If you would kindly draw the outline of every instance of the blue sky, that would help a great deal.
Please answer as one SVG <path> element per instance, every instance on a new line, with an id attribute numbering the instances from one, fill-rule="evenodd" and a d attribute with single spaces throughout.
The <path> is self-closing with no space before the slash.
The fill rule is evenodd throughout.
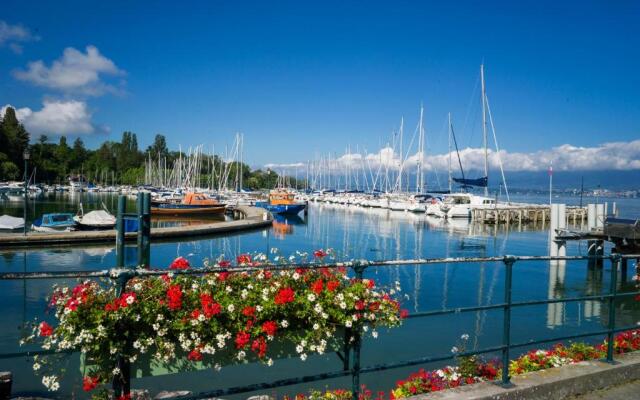
<path id="1" fill-rule="evenodd" d="M 303 161 L 328 152 L 343 153 L 347 145 L 377 152 L 404 115 L 408 134 L 414 130 L 421 101 L 424 105 L 429 152 L 446 152 L 445 116 L 451 111 L 462 146 L 480 146 L 479 95 L 472 97 L 481 61 L 485 63 L 488 94 L 501 147 L 512 153 L 534 154 L 565 144 L 594 148 L 605 142 L 632 142 L 640 138 L 640 3 L 632 1 L 600 2 L 451 2 L 447 5 L 422 2 L 187 2 L 40 2 L 7 0 L 3 6 L 4 40 L 0 29 L 0 105 L 10 104 L 37 113 L 45 102 L 76 105 L 65 112 L 82 114 L 65 120 L 92 147 L 107 139 L 119 139 L 123 130 L 136 132 L 143 147 L 149 144 L 156 133 L 165 133 L 172 148 L 215 144 L 218 149 L 231 144 L 236 130 L 245 133 L 245 159 L 254 165 Z M 52 63 L 58 60 L 72 70 L 74 63 L 63 63 L 65 48 L 72 48 L 81 56 L 88 54 L 87 46 L 94 46 L 102 67 L 91 72 L 86 85 L 52 81 Z M 33 130 L 44 131 L 55 108 L 47 108 L 48 113 L 31 114 Z M 34 70 L 28 63 L 40 60 L 44 69 Z M 24 29 L 28 36 L 16 34 L 15 26 Z M 640 151 L 629 156 L 634 161 L 640 160 Z"/>

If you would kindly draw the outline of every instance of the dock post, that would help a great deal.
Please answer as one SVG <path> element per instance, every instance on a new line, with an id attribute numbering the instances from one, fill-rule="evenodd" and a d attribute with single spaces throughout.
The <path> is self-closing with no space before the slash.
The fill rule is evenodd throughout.
<path id="1" fill-rule="evenodd" d="M 510 331 L 511 325 L 511 313 L 512 291 L 512 272 L 513 266 L 516 260 L 514 256 L 504 256 L 505 275 L 504 284 L 505 282 L 504 295 L 503 326 L 503 337 L 502 362 L 504 367 L 502 371 L 502 381 L 501 383 L 503 387 L 511 387 L 509 371 L 508 364 L 509 366 L 511 335 Z"/>
<path id="2" fill-rule="evenodd" d="M 0 399 L 4 400 L 5 399 L 11 399 L 12 381 L 12 372 L 0 372 Z"/>
<path id="3" fill-rule="evenodd" d="M 136 208 L 137 214 L 138 227 L 137 238 L 137 266 L 142 268 L 143 262 L 143 248 L 144 226 L 144 214 L 143 210 L 144 206 L 144 193 L 141 192 L 137 194 Z"/>
<path id="4" fill-rule="evenodd" d="M 123 267 L 125 262 L 124 258 L 125 258 L 124 246 L 125 240 L 125 228 L 124 215 L 126 212 L 126 196 L 120 195 L 118 198 L 117 219 L 116 222 L 116 267 Z"/>
<path id="5" fill-rule="evenodd" d="M 617 293 L 617 272 L 621 258 L 619 254 L 615 254 L 612 259 L 612 263 L 609 294 L 610 295 L 608 303 L 609 307 L 608 318 L 607 350 L 606 361 L 613 364 L 614 346 L 615 322 L 616 309 L 615 308 L 616 300 L 615 296 Z"/>

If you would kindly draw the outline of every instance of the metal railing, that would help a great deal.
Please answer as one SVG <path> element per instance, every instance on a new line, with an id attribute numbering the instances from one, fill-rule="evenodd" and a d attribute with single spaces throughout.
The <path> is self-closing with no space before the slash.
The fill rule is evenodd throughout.
<path id="1" fill-rule="evenodd" d="M 361 366 L 361 338 L 358 330 L 347 330 L 346 337 L 353 337 L 352 341 L 346 340 L 342 353 L 337 353 L 343 364 L 341 370 L 256 384 L 218 389 L 199 393 L 185 398 L 190 399 L 198 399 L 243 393 L 342 377 L 351 376 L 354 399 L 358 396 L 360 389 L 360 375 L 375 372 L 422 364 L 451 360 L 457 357 L 502 352 L 502 384 L 506 386 L 510 385 L 508 366 L 512 349 L 540 344 L 601 335 L 607 335 L 606 361 L 613 362 L 614 348 L 614 337 L 616 333 L 637 328 L 637 325 L 620 327 L 616 327 L 616 299 L 639 295 L 640 291 L 617 293 L 618 269 L 625 270 L 628 259 L 640 259 L 640 255 L 624 255 L 614 254 L 606 256 L 520 256 L 422 259 L 371 261 L 361 260 L 328 264 L 311 263 L 307 264 L 270 265 L 258 267 L 210 267 L 185 270 L 175 270 L 171 273 L 190 275 L 217 272 L 249 272 L 263 270 L 277 270 L 331 268 L 350 268 L 357 279 L 362 279 L 365 271 L 370 268 L 398 266 L 425 266 L 433 264 L 449 264 L 495 262 L 501 262 L 505 267 L 504 282 L 504 300 L 500 303 L 468 307 L 453 308 L 409 314 L 408 319 L 503 309 L 502 345 L 440 356 L 428 356 L 383 364 Z M 513 271 L 516 262 L 548 261 L 569 261 L 572 260 L 585 260 L 598 263 L 608 260 L 612 261 L 609 292 L 604 294 L 530 301 L 512 301 Z M 609 306 L 607 328 L 583 333 L 517 343 L 511 343 L 511 315 L 513 308 L 560 303 L 579 302 L 582 301 L 607 301 Z M 130 278 L 166 274 L 167 270 L 153 270 L 141 268 L 124 268 L 120 267 L 107 270 L 76 272 L 59 271 L 22 273 L 0 273 L 0 280 L 90 278 L 106 278 L 117 280 L 122 289 Z M 128 393 L 130 389 L 130 366 L 127 360 L 119 359 L 118 364 L 125 378 L 112 383 L 116 393 Z M 55 353 L 52 351 L 27 351 L 23 352 L 0 354 L 0 358 L 18 357 Z"/>
<path id="2" fill-rule="evenodd" d="M 639 295 L 640 291 L 617 293 L 618 269 L 625 271 L 629 259 L 640 259 L 640 255 L 613 255 L 567 256 L 521 256 L 415 259 L 374 261 L 360 260 L 327 264 L 311 263 L 303 264 L 269 265 L 254 267 L 239 266 L 226 268 L 210 267 L 182 270 L 172 270 L 173 274 L 203 274 L 217 272 L 249 272 L 263 270 L 276 270 L 334 268 L 349 268 L 357 279 L 362 279 L 366 269 L 399 266 L 409 266 L 416 267 L 434 264 L 485 263 L 502 263 L 505 269 L 503 303 L 411 313 L 407 318 L 421 318 L 493 310 L 503 310 L 502 344 L 473 351 L 437 356 L 428 356 L 382 364 L 361 366 L 362 343 L 360 333 L 357 329 L 346 329 L 344 349 L 337 353 L 343 365 L 341 370 L 262 383 L 212 390 L 185 397 L 185 399 L 199 399 L 244 393 L 298 384 L 351 376 L 353 398 L 357 400 L 360 390 L 360 375 L 364 374 L 422 364 L 452 360 L 457 357 L 501 352 L 503 365 L 501 380 L 503 385 L 510 386 L 509 362 L 512 349 L 540 344 L 600 335 L 607 335 L 606 361 L 613 362 L 614 348 L 614 335 L 618 332 L 638 328 L 634 326 L 617 327 L 615 322 L 616 316 L 615 301 L 620 298 Z M 512 302 L 513 272 L 515 262 L 552 261 L 567 261 L 584 260 L 601 265 L 606 259 L 612 262 L 609 292 L 604 294 L 530 301 Z M 150 201 L 148 195 L 138 196 L 138 214 L 127 214 L 124 196 L 119 199 L 117 224 L 118 232 L 116 241 L 117 267 L 113 269 L 76 272 L 63 271 L 14 273 L 10 272 L 0 273 L 0 280 L 94 278 L 108 278 L 118 282 L 119 292 L 123 291 L 129 279 L 136 277 L 163 275 L 168 271 L 147 269 L 150 257 Z M 609 311 L 607 329 L 518 343 L 511 343 L 511 313 L 514 308 L 530 306 L 581 301 L 608 301 Z M 124 267 L 124 218 L 138 218 L 138 266 L 130 268 Z M 124 393 L 129 393 L 131 384 L 130 363 L 121 356 L 116 362 L 124 377 L 113 381 L 112 386 L 117 396 Z M 28 351 L 0 354 L 0 359 L 56 353 L 46 351 Z"/>

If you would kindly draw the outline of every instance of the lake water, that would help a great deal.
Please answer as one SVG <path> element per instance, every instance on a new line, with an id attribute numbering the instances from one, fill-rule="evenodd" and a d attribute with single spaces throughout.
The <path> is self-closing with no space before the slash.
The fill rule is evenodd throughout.
<path id="1" fill-rule="evenodd" d="M 155 267 L 166 267 L 176 256 L 184 256 L 197 266 L 205 258 L 215 258 L 222 254 L 231 259 L 244 252 L 267 252 L 275 247 L 285 254 L 331 247 L 343 258 L 386 259 L 424 257 L 459 257 L 548 254 L 548 232 L 539 225 L 512 225 L 509 230 L 499 226 L 475 226 L 463 221 L 444 221 L 410 213 L 319 204 L 310 207 L 308 216 L 277 221 L 273 228 L 224 237 L 152 245 L 151 263 Z M 405 295 L 403 306 L 413 312 L 502 302 L 504 269 L 501 263 L 484 263 L 372 268 L 364 273 L 382 283 L 400 279 Z M 362 366 L 448 353 L 461 334 L 470 334 L 472 348 L 500 345 L 502 333 L 502 310 L 407 320 L 401 328 L 381 332 L 378 340 L 365 340 L 362 352 Z M 277 360 L 272 368 L 254 364 L 224 367 L 219 373 L 209 370 L 135 379 L 133 387 L 148 388 L 153 391 L 187 389 L 196 392 L 341 369 L 341 362 L 334 353 L 321 356 L 312 356 L 304 363 L 295 358 Z M 603 293 L 607 291 L 610 265 L 606 262 L 603 269 L 589 269 L 584 261 L 552 265 L 547 262 L 515 263 L 513 299 L 519 301 Z M 519 308 L 512 312 L 512 343 L 602 329 L 607 319 L 607 305 L 595 301 Z M 111 267 L 116 263 L 113 245 L 83 247 L 0 251 L 0 271 L 92 270 Z M 0 281 L 3 316 L 0 325 L 0 353 L 20 351 L 17 345 L 23 323 L 43 314 L 53 281 Z M 86 210 L 100 207 L 102 202 L 113 210 L 116 196 L 83 194 L 83 198 L 57 194 L 30 202 L 29 213 L 37 216 L 44 211 L 76 211 L 78 202 L 83 201 Z M 19 357 L 0 360 L 0 369 L 14 372 L 14 393 L 42 393 L 43 387 L 31 369 L 31 359 Z M 363 375 L 361 381 L 374 390 L 387 390 L 419 366 Z M 74 393 L 82 397 L 78 355 L 68 356 L 69 367 L 58 396 L 67 399 Z M 296 393 L 310 387 L 350 388 L 350 379 L 345 378 L 265 391 L 277 395 Z M 618 324 L 629 325 L 640 319 L 640 308 L 633 300 L 624 300 L 617 305 Z M 616 199 L 622 217 L 640 217 L 640 199 Z M 0 213 L 22 215 L 21 203 L 5 200 L 0 206 Z M 570 242 L 566 250 L 569 255 L 586 254 L 586 243 Z M 127 258 L 129 265 L 136 260 L 135 247 L 127 247 Z M 578 198 L 554 198 L 554 201 L 577 205 Z M 545 202 L 549 199 L 541 198 L 515 198 L 519 200 Z M 627 281 L 618 290 L 628 290 L 634 285 Z"/>

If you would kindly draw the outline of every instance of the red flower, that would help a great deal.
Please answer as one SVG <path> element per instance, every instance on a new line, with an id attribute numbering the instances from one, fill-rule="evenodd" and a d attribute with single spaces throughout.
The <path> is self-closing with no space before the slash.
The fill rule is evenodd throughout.
<path id="1" fill-rule="evenodd" d="M 243 265 L 250 264 L 252 260 L 251 261 L 251 256 L 248 254 L 242 254 L 238 256 L 237 257 L 237 262 L 239 265 Z"/>
<path id="2" fill-rule="evenodd" d="M 251 350 L 257 353 L 260 358 L 264 357 L 266 355 L 267 345 L 265 340 L 263 337 L 259 337 L 259 338 L 253 341 L 251 346 Z"/>
<path id="3" fill-rule="evenodd" d="M 268 335 L 271 336 L 275 336 L 277 329 L 277 323 L 273 321 L 267 321 L 262 324 L 262 331 Z"/>
<path id="4" fill-rule="evenodd" d="M 224 268 L 229 267 L 231 264 L 231 262 L 227 260 L 221 260 L 218 262 L 218 266 Z"/>
<path id="5" fill-rule="evenodd" d="M 360 300 L 357 300 L 359 301 L 356 301 L 354 306 L 356 310 L 364 310 L 365 306 L 365 305 L 364 301 Z"/>
<path id="6" fill-rule="evenodd" d="M 221 311 L 221 307 L 219 303 L 214 302 L 211 296 L 207 294 L 201 294 L 200 299 L 203 312 L 207 318 L 211 318 L 211 317 L 220 313 Z"/>
<path id="7" fill-rule="evenodd" d="M 119 307 L 118 302 L 116 299 L 113 303 L 109 303 L 105 305 L 105 311 L 109 312 L 113 312 L 118 310 Z"/>
<path id="8" fill-rule="evenodd" d="M 407 318 L 409 314 L 408 310 L 404 309 L 403 309 L 401 310 L 400 311 L 400 318 L 405 319 L 403 318 Z"/>
<path id="9" fill-rule="evenodd" d="M 45 337 L 51 336 L 53 333 L 53 327 L 46 322 L 44 322 L 44 321 L 40 323 L 39 328 L 39 332 L 40 336 Z"/>
<path id="10" fill-rule="evenodd" d="M 295 297 L 295 293 L 294 292 L 291 288 L 287 287 L 282 289 L 276 294 L 275 299 L 275 304 L 282 305 L 289 303 L 294 301 Z"/>
<path id="11" fill-rule="evenodd" d="M 323 258 L 327 256 L 328 254 L 324 251 L 322 249 L 314 251 L 314 257 L 319 258 Z"/>
<path id="12" fill-rule="evenodd" d="M 340 286 L 340 283 L 341 282 L 333 280 L 335 281 L 329 281 L 327 284 L 327 289 L 329 292 L 333 292 L 334 291 Z"/>
<path id="13" fill-rule="evenodd" d="M 241 331 L 237 333 L 235 340 L 236 348 L 239 349 L 245 348 L 246 346 L 249 342 L 251 338 L 249 333 L 242 331 Z"/>
<path id="14" fill-rule="evenodd" d="M 190 264 L 188 260 L 183 257 L 178 257 L 170 264 L 169 269 L 176 270 L 185 270 L 190 268 Z"/>
<path id="15" fill-rule="evenodd" d="M 265 279 L 269 279 L 273 276 L 272 275 L 271 271 L 264 271 L 264 275 Z"/>
<path id="16" fill-rule="evenodd" d="M 200 310 L 198 309 L 196 309 L 192 311 L 191 315 L 192 319 L 198 319 L 201 314 Z"/>
<path id="17" fill-rule="evenodd" d="M 120 308 L 126 308 L 130 305 L 134 303 L 136 299 L 136 293 L 132 292 L 127 292 L 129 293 L 123 293 L 117 301 Z"/>
<path id="18" fill-rule="evenodd" d="M 182 291 L 180 285 L 170 285 L 167 291 L 168 305 L 169 309 L 174 310 L 180 309 L 182 305 Z"/>
<path id="19" fill-rule="evenodd" d="M 242 314 L 249 317 L 253 317 L 255 315 L 255 311 L 256 311 L 255 307 L 249 306 L 243 307 Z"/>
<path id="20" fill-rule="evenodd" d="M 318 295 L 322 293 L 323 289 L 323 283 L 322 279 L 319 279 L 314 282 L 313 282 L 311 286 L 311 290 Z"/>
<path id="21" fill-rule="evenodd" d="M 161 274 L 161 278 L 166 284 L 170 284 L 171 282 L 171 278 L 166 274 L 162 275 Z"/>
<path id="22" fill-rule="evenodd" d="M 368 279 L 366 284 L 369 289 L 373 289 L 375 286 L 375 281 L 371 279 Z"/>
<path id="23" fill-rule="evenodd" d="M 197 350 L 194 349 L 188 354 L 187 359 L 191 361 L 198 361 L 202 360 L 203 357 L 201 352 Z"/>
<path id="24" fill-rule="evenodd" d="M 99 383 L 99 378 L 97 377 L 98 376 L 94 377 L 87 376 L 83 378 L 83 390 L 88 392 L 96 388 Z"/>
<path id="25" fill-rule="evenodd" d="M 220 272 L 217 277 L 218 281 L 222 282 L 226 280 L 230 274 L 229 272 Z"/>

